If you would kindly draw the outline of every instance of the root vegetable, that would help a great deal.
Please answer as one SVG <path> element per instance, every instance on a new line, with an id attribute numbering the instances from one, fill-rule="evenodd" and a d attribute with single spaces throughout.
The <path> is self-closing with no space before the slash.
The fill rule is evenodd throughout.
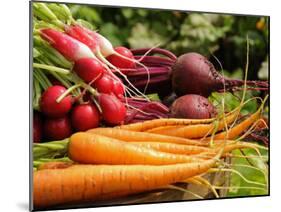
<path id="1" fill-rule="evenodd" d="M 61 140 L 66 138 L 70 136 L 72 132 L 71 124 L 70 120 L 66 115 L 65 117 L 59 118 L 46 118 L 46 120 L 44 122 L 44 128 L 43 126 L 44 132 L 44 137 L 45 137 L 50 140 Z"/>
<path id="2" fill-rule="evenodd" d="M 215 114 L 216 116 L 216 110 L 212 103 L 208 101 L 208 99 L 202 96 L 193 94 L 188 94 L 190 95 L 185 95 L 176 99 L 172 105 L 170 110 L 171 112 L 171 117 L 178 118 L 199 119 L 206 119 L 214 117 Z"/>
<path id="3" fill-rule="evenodd" d="M 70 95 L 64 97 L 58 104 L 57 100 L 66 90 L 66 88 L 62 86 L 56 85 L 52 86 L 51 86 L 46 90 L 43 93 L 40 100 L 40 109 L 46 116 L 54 118 L 62 117 L 66 115 L 70 110 L 72 106 L 72 99 Z"/>
<path id="4" fill-rule="evenodd" d="M 98 127 L 100 119 L 99 111 L 98 110 L 95 105 L 91 104 L 92 103 L 88 103 L 86 104 L 81 104 L 74 107 L 71 114 L 71 123 L 75 130 L 80 131 L 84 131 L 89 130 L 89 129 Z"/>
<path id="5" fill-rule="evenodd" d="M 208 97 L 213 91 L 221 91 L 225 88 L 226 90 L 230 90 L 244 85 L 244 80 L 229 79 L 224 77 L 218 73 L 212 63 L 208 59 L 201 55 L 197 53 L 191 52 L 193 53 L 187 53 L 179 57 L 176 62 L 173 66 L 172 77 L 172 83 L 173 89 L 177 95 L 181 96 L 187 94 L 196 94 Z M 247 85 L 253 86 L 257 89 L 268 89 L 268 83 L 260 81 L 247 81 Z"/>

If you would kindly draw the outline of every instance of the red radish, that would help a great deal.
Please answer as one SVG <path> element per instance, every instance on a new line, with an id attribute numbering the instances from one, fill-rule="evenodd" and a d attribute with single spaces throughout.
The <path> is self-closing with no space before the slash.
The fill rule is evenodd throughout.
<path id="1" fill-rule="evenodd" d="M 107 93 L 109 94 L 113 92 L 113 82 L 112 78 L 108 75 L 107 74 L 103 74 L 103 76 L 101 78 L 94 82 L 94 87 L 97 88 L 98 91 L 102 93 Z"/>
<path id="2" fill-rule="evenodd" d="M 81 58 L 75 62 L 73 69 L 77 74 L 80 78 L 82 78 L 86 83 L 93 82 L 91 81 L 95 79 L 97 80 L 100 78 L 104 71 L 104 67 L 102 65 L 97 59 L 93 58 Z"/>
<path id="3" fill-rule="evenodd" d="M 47 28 L 49 29 L 42 29 L 40 32 L 41 37 L 50 43 L 50 45 L 58 51 L 65 57 L 71 61 L 75 61 L 79 59 L 87 57 L 90 58 L 95 58 L 95 56 L 87 46 L 81 42 L 73 38 L 62 32 L 53 29 Z"/>
<path id="4" fill-rule="evenodd" d="M 173 66 L 172 77 L 172 83 L 173 89 L 179 96 L 187 94 L 196 94 L 208 97 L 212 91 L 222 91 L 225 85 L 226 90 L 230 90 L 244 85 L 244 80 L 238 80 L 225 78 L 217 72 L 213 65 L 208 59 L 201 55 L 197 53 L 188 53 L 179 57 L 176 62 Z M 247 81 L 247 84 L 251 86 L 257 86 L 256 90 L 268 90 L 268 83 L 260 81 Z M 257 87 L 260 86 L 260 88 Z"/>
<path id="5" fill-rule="evenodd" d="M 125 48 L 126 47 L 118 46 L 120 47 L 115 47 L 114 50 L 121 55 L 126 56 L 124 57 L 129 58 L 132 60 L 128 60 L 115 54 L 109 55 L 106 59 L 113 65 L 119 68 L 135 68 L 136 66 L 135 62 L 134 61 L 134 57 L 132 53 L 129 49 Z"/>
<path id="6" fill-rule="evenodd" d="M 66 32 L 66 33 L 88 46 L 97 57 L 98 59 L 104 63 L 108 67 L 107 71 L 110 71 L 109 68 L 112 69 L 121 75 L 130 86 L 139 94 L 144 96 L 127 78 L 118 68 L 109 62 L 106 58 L 107 57 L 111 55 L 117 55 L 118 57 L 128 61 L 128 62 L 132 62 L 137 64 L 145 68 L 146 69 L 144 65 L 133 58 L 129 58 L 115 51 L 110 41 L 98 33 L 90 30 L 85 27 L 77 25 L 73 25 L 65 28 Z M 115 77 L 114 73 L 109 72 L 113 75 L 113 79 Z M 97 47 L 96 45 L 97 42 Z"/>
<path id="7" fill-rule="evenodd" d="M 216 110 L 214 106 L 208 101 L 208 99 L 202 96 L 193 94 L 189 94 L 191 95 L 185 95 L 175 100 L 170 109 L 171 113 L 171 117 L 177 118 L 198 119 L 206 119 L 211 118 L 216 114 Z"/>
<path id="8" fill-rule="evenodd" d="M 62 117 L 66 115 L 70 110 L 72 106 L 72 99 L 70 95 L 69 95 L 64 98 L 58 103 L 57 104 L 57 100 L 66 90 L 66 88 L 62 86 L 56 85 L 55 86 L 51 86 L 46 90 L 43 93 L 40 100 L 40 108 L 41 110 L 46 116 L 54 118 Z"/>
<path id="9" fill-rule="evenodd" d="M 113 92 L 118 98 L 122 98 L 124 95 L 125 91 L 124 84 L 123 86 L 122 82 L 115 80 L 113 82 Z"/>
<path id="10" fill-rule="evenodd" d="M 44 135 L 47 139 L 52 140 L 60 140 L 66 138 L 70 136 L 72 132 L 70 119 L 66 116 L 65 117 L 59 118 L 54 118 L 48 119 L 48 118 L 45 120 L 43 130 L 44 128 Z"/>
<path id="11" fill-rule="evenodd" d="M 126 108 L 125 106 L 116 96 L 102 93 L 98 98 L 98 101 L 102 111 L 102 115 L 104 120 L 109 124 L 115 125 L 120 124 L 121 124 L 124 122 L 126 114 Z"/>
<path id="12" fill-rule="evenodd" d="M 80 25 L 72 25 L 65 28 L 66 33 L 70 36 L 78 40 L 83 43 L 90 48 L 95 55 L 100 56 L 100 53 L 103 57 L 107 57 L 111 55 L 118 55 L 120 59 L 121 58 L 128 61 L 128 62 L 132 61 L 133 63 L 137 61 L 134 58 L 124 56 L 116 51 L 113 47 L 109 40 L 100 34 Z"/>
<path id="13" fill-rule="evenodd" d="M 71 122 L 73 127 L 78 131 L 85 131 L 89 129 L 98 127 L 100 118 L 99 112 L 95 105 L 91 104 L 92 103 L 88 103 L 86 104 L 81 104 L 74 107 L 71 116 Z"/>
<path id="14" fill-rule="evenodd" d="M 33 116 L 33 142 L 40 142 L 42 139 L 43 130 L 42 129 L 42 122 L 40 114 L 38 112 L 34 111 Z"/>
<path id="15" fill-rule="evenodd" d="M 87 29 L 84 27 L 80 25 L 75 25 L 67 26 L 66 24 L 65 28 L 65 32 L 70 36 L 83 43 L 89 47 L 94 54 L 96 53 L 98 46 L 98 41 L 96 35 L 96 33 L 92 31 Z"/>

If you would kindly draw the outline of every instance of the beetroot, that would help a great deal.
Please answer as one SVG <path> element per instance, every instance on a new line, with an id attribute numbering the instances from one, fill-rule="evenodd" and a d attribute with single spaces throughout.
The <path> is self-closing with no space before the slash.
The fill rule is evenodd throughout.
<path id="1" fill-rule="evenodd" d="M 89 129 L 98 127 L 100 118 L 99 112 L 95 105 L 91 104 L 92 103 L 88 103 L 86 104 L 81 104 L 74 107 L 71 114 L 71 122 L 73 127 L 78 131 L 85 131 Z"/>
<path id="2" fill-rule="evenodd" d="M 106 123 L 113 125 L 121 124 L 124 122 L 126 114 L 126 108 L 124 104 L 114 95 L 111 95 L 102 93 L 98 98 L 98 101 L 102 111 L 102 116 Z"/>
<path id="3" fill-rule="evenodd" d="M 43 126 L 44 132 L 44 137 L 50 140 L 60 140 L 66 138 L 70 136 L 72 132 L 70 119 L 66 116 L 65 117 L 59 118 L 47 118 L 44 122 L 44 128 Z"/>
<path id="4" fill-rule="evenodd" d="M 64 98 L 63 98 L 58 104 L 56 100 L 66 91 L 66 88 L 62 86 L 56 85 L 52 86 L 51 86 L 45 91 L 43 93 L 40 100 L 40 109 L 46 116 L 54 118 L 57 118 L 65 116 L 70 110 L 72 106 L 72 99 L 70 95 L 69 95 Z"/>
<path id="5" fill-rule="evenodd" d="M 188 94 L 190 95 L 185 95 L 175 100 L 170 109 L 171 115 L 171 117 L 177 118 L 198 119 L 206 119 L 211 118 L 216 114 L 216 110 L 214 106 L 208 101 L 208 99 L 202 96 L 193 94 Z"/>
<path id="6" fill-rule="evenodd" d="M 224 85 L 225 85 L 226 90 L 231 90 L 243 85 L 245 81 L 241 80 L 231 79 L 225 78 L 217 72 L 213 65 L 208 59 L 201 55 L 197 53 L 187 53 L 180 56 L 172 67 L 172 83 L 173 89 L 177 95 L 181 96 L 187 94 L 196 94 L 201 95 L 206 97 L 210 95 L 214 91 L 223 91 Z M 247 81 L 247 85 L 253 86 L 257 87 L 256 90 L 268 90 L 268 83 L 260 81 Z"/>

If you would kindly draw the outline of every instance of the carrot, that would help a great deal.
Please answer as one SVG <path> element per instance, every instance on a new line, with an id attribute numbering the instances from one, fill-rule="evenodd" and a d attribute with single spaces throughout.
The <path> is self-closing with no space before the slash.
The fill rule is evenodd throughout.
<path id="1" fill-rule="evenodd" d="M 38 167 L 38 170 L 49 169 L 57 169 L 66 168 L 74 164 L 70 162 L 69 162 L 53 161 L 52 162 L 48 162 L 44 163 Z"/>
<path id="2" fill-rule="evenodd" d="M 214 140 L 225 139 L 233 139 L 237 137 L 247 129 L 256 121 L 258 120 L 261 114 L 261 110 L 260 109 L 246 119 L 232 128 L 230 129 L 226 132 L 222 132 L 218 134 L 213 137 Z M 209 140 L 212 138 L 208 138 L 204 140 Z"/>
<path id="3" fill-rule="evenodd" d="M 151 142 L 131 142 L 135 145 L 144 147 L 157 150 L 158 151 L 169 153 L 187 155 L 194 155 L 195 157 L 199 154 L 206 154 L 213 153 L 213 155 L 225 144 L 226 144 L 224 148 L 224 153 L 234 151 L 232 150 L 246 148 L 258 149 L 262 147 L 259 146 L 251 143 L 243 142 L 239 142 L 230 140 L 224 141 L 226 140 L 218 140 L 214 141 L 215 146 L 214 148 L 210 148 L 201 146 L 185 145 L 169 143 Z"/>
<path id="4" fill-rule="evenodd" d="M 125 125 L 118 126 L 115 128 L 119 128 L 132 131 L 147 131 L 154 128 L 160 127 L 180 125 L 188 125 L 205 124 L 209 124 L 215 121 L 216 120 L 215 118 L 205 119 L 189 119 L 169 118 L 162 118 L 160 119 L 155 119 L 142 122 Z M 241 108 L 244 105 L 242 104 L 224 116 L 226 118 L 230 116 L 229 120 L 230 119 L 233 120 L 233 118 L 235 119 L 239 113 Z"/>
<path id="5" fill-rule="evenodd" d="M 191 145 L 186 145 L 170 143 L 152 142 L 130 142 L 133 143 L 135 145 L 144 147 L 157 150 L 158 151 L 176 154 L 183 154 L 188 155 L 197 154 L 202 152 L 206 152 L 210 151 L 210 148 L 201 146 Z"/>
<path id="6" fill-rule="evenodd" d="M 202 162 L 167 165 L 160 166 L 146 165 L 132 165 L 128 166 L 120 165 L 74 165 L 68 168 L 62 169 L 50 169 L 35 171 L 33 179 L 33 202 L 35 207 L 38 208 L 70 203 L 77 203 L 95 201 L 102 198 L 107 195 L 113 198 L 141 192 L 153 190 L 163 186 L 178 182 L 186 179 L 206 172 L 211 168 L 215 166 L 220 156 L 221 152 L 213 158 Z"/>
<path id="7" fill-rule="evenodd" d="M 267 149 L 266 147 L 262 147 L 258 145 L 246 142 L 236 141 L 225 141 L 219 140 L 214 142 L 218 145 L 216 148 L 210 149 L 210 151 L 206 152 L 202 152 L 195 155 L 194 156 L 194 157 L 201 158 L 206 158 L 204 159 L 210 158 L 217 154 L 218 152 L 224 144 L 224 142 L 228 142 L 227 143 L 224 147 L 223 156 L 226 156 L 226 154 L 234 150 L 239 149 L 247 148 L 252 149 L 259 153 L 258 148 Z"/>
<path id="8" fill-rule="evenodd" d="M 209 123 L 215 120 L 216 119 L 185 119 L 167 118 L 163 118 L 159 119 L 155 119 L 142 122 L 125 125 L 122 125 L 115 128 L 118 128 L 133 131 L 146 131 L 153 128 L 165 126 L 182 125 L 183 125 L 204 124 Z"/>
<path id="9" fill-rule="evenodd" d="M 152 133 L 160 134 L 162 133 L 159 133 L 164 131 L 177 129 L 181 127 L 185 127 L 187 125 L 173 125 L 171 126 L 162 126 L 146 130 L 145 132 Z"/>
<path id="10" fill-rule="evenodd" d="M 133 142 L 131 141 L 138 142 L 138 141 L 145 142 L 150 141 L 159 142 L 163 142 L 192 145 L 205 145 L 202 142 L 194 140 L 187 139 L 169 136 L 149 133 L 143 132 L 136 132 L 122 129 L 118 128 L 96 128 L 88 131 L 87 132 L 91 133 L 105 136 L 109 137 L 128 142 Z"/>
<path id="11" fill-rule="evenodd" d="M 225 124 L 229 124 L 233 122 L 236 119 L 237 113 L 234 113 L 219 121 L 215 121 L 209 124 L 200 124 L 190 125 L 173 129 L 168 130 L 162 129 L 157 130 L 153 129 L 147 132 L 153 132 L 153 133 L 165 135 L 178 137 L 189 138 L 189 139 L 194 138 L 201 138 L 209 134 L 211 134 L 214 129 L 218 131 L 222 130 L 225 126 Z"/>
<path id="12" fill-rule="evenodd" d="M 79 132 L 71 136 L 70 141 L 68 148 L 68 155 L 72 160 L 80 163 L 89 164 L 138 164 L 159 165 L 174 164 L 178 163 L 197 162 L 202 160 L 198 159 L 188 156 L 162 152 L 144 147 L 125 142 L 99 135 Z"/>

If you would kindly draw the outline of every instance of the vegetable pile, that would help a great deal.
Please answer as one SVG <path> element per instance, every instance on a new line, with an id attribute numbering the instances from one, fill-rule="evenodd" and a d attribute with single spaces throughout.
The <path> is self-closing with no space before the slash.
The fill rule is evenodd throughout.
<path id="1" fill-rule="evenodd" d="M 68 7 L 64 4 L 44 3 L 33 3 L 33 112 L 34 206 L 41 209 L 56 206 L 95 202 L 99 200 L 110 200 L 131 195 L 163 189 L 172 189 L 189 192 L 181 187 L 177 187 L 176 183 L 200 184 L 210 189 L 215 197 L 219 197 L 217 190 L 227 188 L 220 185 L 213 185 L 205 179 L 206 175 L 213 172 L 234 172 L 256 189 L 267 191 L 267 185 L 249 180 L 234 169 L 226 162 L 226 158 L 236 157 L 233 151 L 252 150 L 257 154 L 252 157 L 261 159 L 266 168 L 266 159 L 259 151 L 267 152 L 267 147 L 250 141 L 262 142 L 268 144 L 267 136 L 255 134 L 268 130 L 267 122 L 263 115 L 265 105 L 268 97 L 267 93 L 269 86 L 267 81 L 247 81 L 247 65 L 245 80 L 227 78 L 218 72 L 210 61 L 199 53 L 191 52 L 178 57 L 168 50 L 157 47 L 131 49 L 124 46 L 113 46 L 109 40 L 97 31 L 93 30 L 88 22 L 74 19 Z M 225 108 L 224 97 L 227 92 L 234 93 L 238 91 L 243 92 L 238 106 L 231 110 Z M 243 108 L 253 101 L 261 102 L 259 108 L 252 113 L 242 114 Z M 212 100 L 214 92 L 218 92 L 224 98 L 215 106 Z M 258 91 L 261 97 L 245 98 L 249 90 Z"/>
<path id="2" fill-rule="evenodd" d="M 226 157 L 231 157 L 231 152 L 236 149 L 254 149 L 259 155 L 261 150 L 268 149 L 259 145 L 234 139 L 243 136 L 243 131 L 250 128 L 252 124 L 259 120 L 264 101 L 259 110 L 236 125 L 235 120 L 238 108 L 227 115 L 217 123 L 217 132 L 206 136 L 206 132 L 215 127 L 214 119 L 158 119 L 111 128 L 96 128 L 83 132 L 76 133 L 66 140 L 34 145 L 34 156 L 40 158 L 47 153 L 49 157 L 61 155 L 57 160 L 45 163 L 39 160 L 34 162 L 39 170 L 34 172 L 34 204 L 36 208 L 45 208 L 73 203 L 88 203 L 93 201 L 113 199 L 147 191 L 156 190 L 177 182 L 191 181 L 200 178 L 211 171 L 223 169 L 228 166 L 221 160 Z M 227 131 L 223 130 L 224 123 L 229 126 L 234 123 L 235 126 Z M 257 189 L 267 189 L 266 185 L 250 182 L 257 185 Z M 168 128 L 172 130 L 162 130 Z"/>

